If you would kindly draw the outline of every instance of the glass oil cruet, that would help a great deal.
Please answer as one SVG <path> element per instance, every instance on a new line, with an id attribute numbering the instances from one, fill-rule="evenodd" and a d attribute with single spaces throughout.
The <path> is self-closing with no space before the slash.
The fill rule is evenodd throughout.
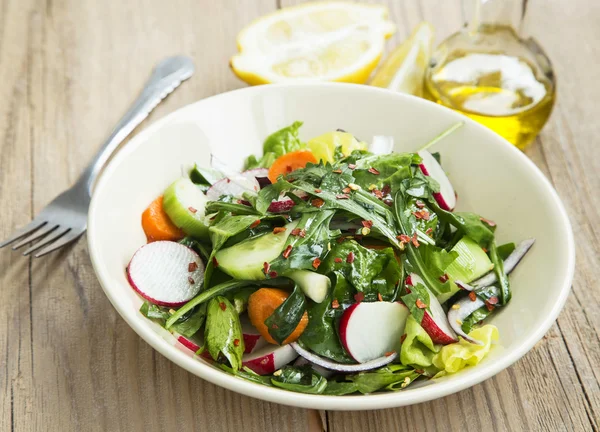
<path id="1" fill-rule="evenodd" d="M 541 48 L 532 38 L 523 39 L 519 34 L 524 22 L 526 0 L 463 0 L 463 6 L 470 18 L 464 28 L 441 43 L 435 51 L 425 75 L 424 96 L 431 100 L 460 112 L 490 128 L 522 150 L 531 143 L 549 118 L 554 103 L 556 85 L 550 61 Z"/>

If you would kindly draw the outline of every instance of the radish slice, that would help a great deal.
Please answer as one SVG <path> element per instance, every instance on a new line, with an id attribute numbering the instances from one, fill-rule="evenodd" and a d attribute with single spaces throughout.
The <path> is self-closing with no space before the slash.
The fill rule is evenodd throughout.
<path id="1" fill-rule="evenodd" d="M 367 362 L 358 364 L 347 364 L 337 363 L 317 355 L 303 348 L 298 343 L 294 342 L 290 344 L 298 354 L 310 362 L 329 370 L 347 373 L 351 373 L 369 370 L 379 368 L 393 362 L 398 356 L 398 352 L 394 352 L 389 355 L 385 355 Z"/>
<path id="2" fill-rule="evenodd" d="M 394 145 L 394 138 L 390 136 L 374 136 L 372 141 L 368 149 L 368 151 L 376 155 L 381 155 L 388 154 L 392 153 Z"/>
<path id="3" fill-rule="evenodd" d="M 535 242 L 535 239 L 526 239 L 520 243 L 504 262 L 504 268 L 506 275 L 512 272 L 531 248 Z M 494 271 L 492 271 L 470 284 L 475 288 L 481 288 L 489 286 L 497 282 L 497 277 Z"/>
<path id="4" fill-rule="evenodd" d="M 422 172 L 426 176 L 430 176 L 440 184 L 440 191 L 433 194 L 434 198 L 442 209 L 449 211 L 452 211 L 456 205 L 456 193 L 451 184 L 449 179 L 441 166 L 433 156 L 426 149 L 418 152 L 419 156 L 423 159 L 419 166 Z"/>
<path id="5" fill-rule="evenodd" d="M 220 180 L 208 189 L 206 194 L 208 199 L 214 201 L 218 200 L 223 195 L 229 195 L 241 198 L 245 192 L 256 194 L 260 189 L 260 184 L 254 175 L 248 171 L 240 174 L 231 175 L 228 177 Z"/>
<path id="6" fill-rule="evenodd" d="M 383 356 L 388 353 L 398 350 L 400 346 L 400 339 L 404 331 L 405 324 L 409 314 L 408 308 L 400 302 L 363 302 L 354 304 L 344 311 L 340 323 L 340 339 L 347 352 L 359 363 L 365 363 Z"/>
<path id="7" fill-rule="evenodd" d="M 271 184 L 271 182 L 268 177 L 269 170 L 265 168 L 257 168 L 249 170 L 243 172 L 242 175 L 247 176 L 253 176 L 257 180 L 259 184 L 261 189 Z"/>
<path id="8" fill-rule="evenodd" d="M 289 345 L 278 346 L 270 344 L 262 348 L 257 350 L 251 354 L 245 354 L 243 357 L 243 365 L 260 375 L 266 375 L 271 374 L 282 367 L 296 359 L 298 357 L 298 353 Z"/>
<path id="9" fill-rule="evenodd" d="M 204 265 L 197 253 L 191 249 L 179 243 L 167 241 L 157 241 L 142 246 L 134 255 L 127 268 L 128 279 L 133 289 L 150 302 L 161 306 L 174 307 L 183 305 L 197 295 L 203 283 L 204 273 Z"/>
<path id="10" fill-rule="evenodd" d="M 202 344 L 201 340 L 200 340 L 195 337 L 191 337 L 189 338 L 174 332 L 173 334 L 177 339 L 178 343 L 179 342 L 187 348 L 195 353 L 200 349 Z"/>
<path id="11" fill-rule="evenodd" d="M 414 286 L 418 284 L 422 285 L 429 292 L 429 310 L 425 309 L 423 318 L 421 322 L 421 326 L 429 335 L 434 343 L 442 344 L 446 345 L 457 341 L 456 335 L 449 323 L 445 313 L 439 302 L 419 275 L 412 272 L 406 280 L 407 286 Z"/>
<path id="12" fill-rule="evenodd" d="M 260 334 L 252 324 L 251 324 L 247 314 L 240 315 L 240 320 L 245 349 L 244 353 L 247 354 L 251 353 L 258 349 L 262 348 L 269 344 Z"/>

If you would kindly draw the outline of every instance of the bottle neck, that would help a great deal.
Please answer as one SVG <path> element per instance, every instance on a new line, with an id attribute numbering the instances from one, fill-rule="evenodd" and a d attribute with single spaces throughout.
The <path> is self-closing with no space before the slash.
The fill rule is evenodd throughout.
<path id="1" fill-rule="evenodd" d="M 518 34 L 522 29 L 522 24 L 524 20 L 526 11 L 527 0 L 463 0 L 463 9 L 466 20 L 466 25 L 468 32 L 474 34 L 478 32 L 481 26 L 488 26 L 490 25 L 512 27 Z"/>

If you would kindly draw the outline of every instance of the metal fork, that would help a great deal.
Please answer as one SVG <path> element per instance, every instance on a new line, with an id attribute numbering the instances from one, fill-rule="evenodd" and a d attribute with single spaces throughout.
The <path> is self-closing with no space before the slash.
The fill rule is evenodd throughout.
<path id="1" fill-rule="evenodd" d="M 17 230 L 6 240 L 0 243 L 0 248 L 19 240 L 11 249 L 16 250 L 33 241 L 40 240 L 24 251 L 23 256 L 36 251 L 35 257 L 41 257 L 77 239 L 86 231 L 88 210 L 95 181 L 106 162 L 119 145 L 149 114 L 159 103 L 194 72 L 194 66 L 190 57 L 180 56 L 168 57 L 156 65 L 141 94 L 117 125 L 102 147 L 72 187 L 58 196 L 44 208 L 40 212 L 31 223 Z"/>

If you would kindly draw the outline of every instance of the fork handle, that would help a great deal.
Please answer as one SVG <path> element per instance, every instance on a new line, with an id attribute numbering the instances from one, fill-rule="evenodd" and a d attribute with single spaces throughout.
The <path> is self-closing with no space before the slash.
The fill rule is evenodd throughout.
<path id="1" fill-rule="evenodd" d="M 93 159 L 79 178 L 77 183 L 85 186 L 90 196 L 96 180 L 104 165 L 118 146 L 150 113 L 163 99 L 193 74 L 195 69 L 192 60 L 185 56 L 173 56 L 165 59 L 156 65 L 150 78 L 139 96 L 119 122 Z"/>

